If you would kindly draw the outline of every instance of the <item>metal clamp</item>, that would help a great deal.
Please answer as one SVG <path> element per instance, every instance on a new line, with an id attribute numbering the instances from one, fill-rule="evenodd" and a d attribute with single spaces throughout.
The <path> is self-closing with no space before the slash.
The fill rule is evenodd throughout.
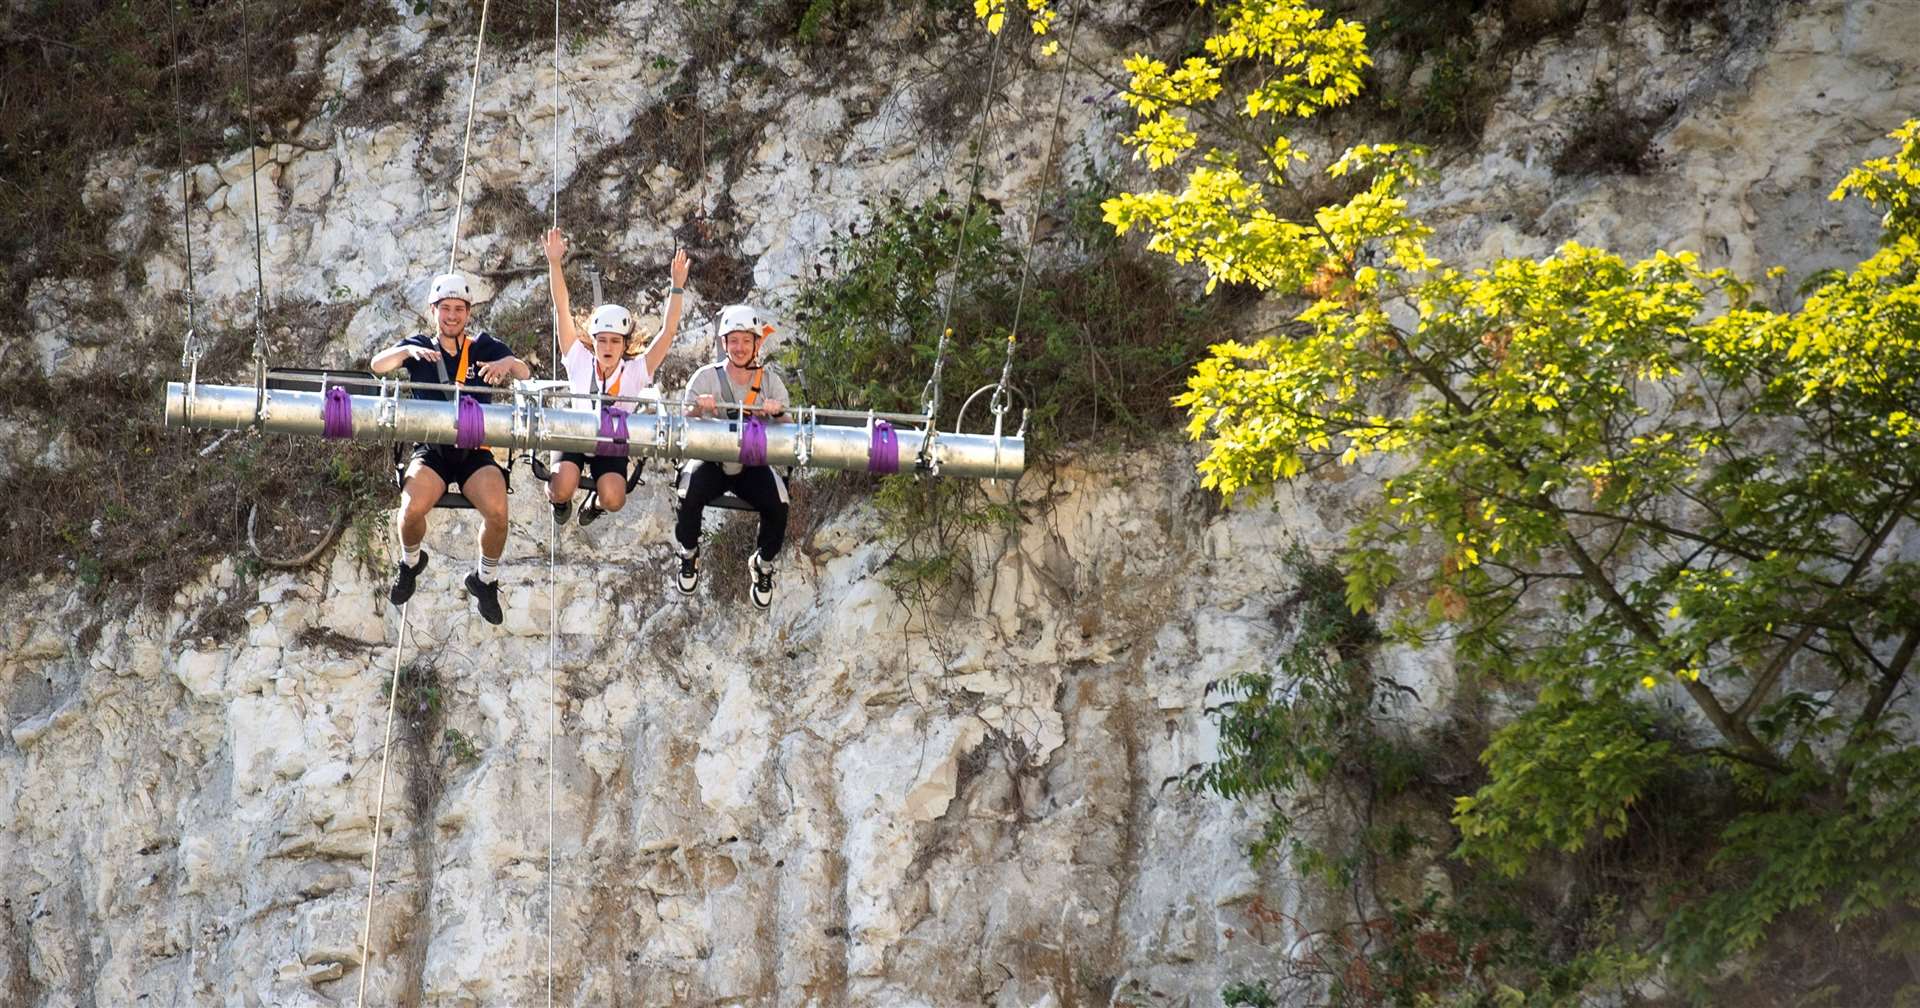
<path id="1" fill-rule="evenodd" d="M 937 449 L 938 430 L 930 424 L 921 431 L 922 441 L 916 463 L 916 472 L 923 472 L 932 476 L 939 476 L 940 462 Z"/>
<path id="2" fill-rule="evenodd" d="M 532 438 L 531 395 L 517 380 L 511 386 L 512 403 L 509 440 L 511 448 L 515 450 L 531 450 Z"/>
<path id="3" fill-rule="evenodd" d="M 400 391 L 397 379 L 380 378 L 379 383 L 378 398 L 375 414 L 375 426 L 389 435 L 388 440 L 396 440 L 397 413 Z"/>
<path id="4" fill-rule="evenodd" d="M 654 401 L 654 410 L 653 453 L 655 457 L 668 458 L 667 445 L 667 430 L 668 420 L 666 403 L 663 397 Z"/>
<path id="5" fill-rule="evenodd" d="M 989 402 L 989 409 L 993 417 L 993 458 L 994 472 L 998 472 L 1002 461 L 1004 416 L 1007 408 L 1004 386 L 998 387 Z"/>
<path id="6" fill-rule="evenodd" d="M 677 421 L 675 444 L 671 458 L 671 463 L 677 467 L 683 460 L 690 441 L 690 421 L 683 409 Z"/>
<path id="7" fill-rule="evenodd" d="M 194 353 L 188 362 L 189 368 L 188 380 L 185 387 L 182 408 L 182 426 L 191 428 L 193 424 L 193 413 L 198 387 L 197 375 L 200 358 L 199 353 Z M 191 346 L 193 337 L 190 330 L 188 339 Z"/>
<path id="8" fill-rule="evenodd" d="M 255 362 L 255 407 L 252 421 L 248 429 L 252 432 L 258 432 L 270 416 L 270 396 L 268 392 L 265 377 L 266 372 L 264 358 L 256 351 Z M 259 333 L 258 324 L 255 333 Z"/>
<path id="9" fill-rule="evenodd" d="M 806 467 L 811 459 L 814 436 L 818 420 L 818 406 L 807 408 L 802 408 L 799 412 L 799 425 L 795 439 L 795 457 L 797 466 Z"/>

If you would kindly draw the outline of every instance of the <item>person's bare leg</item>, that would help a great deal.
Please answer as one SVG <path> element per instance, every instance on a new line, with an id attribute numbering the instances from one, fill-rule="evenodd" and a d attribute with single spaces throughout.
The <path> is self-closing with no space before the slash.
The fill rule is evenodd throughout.
<path id="1" fill-rule="evenodd" d="M 468 477 L 462 488 L 468 500 L 483 519 L 483 526 L 479 536 L 480 553 L 483 557 L 497 561 L 503 553 L 509 531 L 507 490 L 504 476 L 496 466 L 483 466 Z"/>
<path id="2" fill-rule="evenodd" d="M 624 477 L 617 473 L 605 473 L 595 482 L 600 507 L 607 512 L 618 512 L 626 503 L 626 482 Z"/>
<path id="3" fill-rule="evenodd" d="M 445 482 L 422 461 L 414 461 L 403 484 L 400 502 L 395 514 L 395 524 L 401 550 L 388 593 L 389 602 L 396 605 L 405 605 L 414 593 L 417 577 L 426 562 L 426 555 L 420 548 L 427 530 L 426 514 L 443 495 L 446 488 Z"/>
<path id="4" fill-rule="evenodd" d="M 421 460 L 416 460 L 409 467 L 401 493 L 400 504 L 395 517 L 396 532 L 404 555 L 417 550 L 427 531 L 427 515 L 446 492 L 446 483 Z"/>
<path id="5" fill-rule="evenodd" d="M 549 501 L 555 504 L 565 504 L 573 499 L 579 487 L 581 471 L 577 464 L 569 461 L 560 463 L 551 470 L 549 485 Z"/>

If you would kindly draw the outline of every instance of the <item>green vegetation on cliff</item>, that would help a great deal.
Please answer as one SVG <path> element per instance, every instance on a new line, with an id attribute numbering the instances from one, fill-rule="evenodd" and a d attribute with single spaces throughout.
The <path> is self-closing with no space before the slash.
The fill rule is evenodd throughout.
<path id="1" fill-rule="evenodd" d="M 1885 212 L 1883 248 L 1855 269 L 1818 278 L 1796 311 L 1766 308 L 1743 280 L 1680 251 L 1634 261 L 1569 242 L 1552 255 L 1460 270 L 1434 258 L 1406 196 L 1422 180 L 1422 150 L 1392 143 L 1356 146 L 1316 168 L 1290 136 L 1300 122 L 1353 100 L 1369 62 L 1364 28 L 1293 0 L 1241 0 L 1209 7 L 1213 34 L 1177 59 L 1132 56 L 1122 97 L 1137 117 L 1125 139 L 1161 185 L 1109 199 L 1106 220 L 1210 278 L 1301 298 L 1302 310 L 1281 330 L 1215 345 L 1182 394 L 1204 484 L 1231 500 L 1260 496 L 1276 481 L 1348 466 L 1378 476 L 1336 561 L 1352 611 L 1388 613 L 1391 640 L 1452 646 L 1468 690 L 1505 709 L 1467 771 L 1403 775 L 1377 749 L 1383 727 L 1355 654 L 1306 625 L 1296 657 L 1245 683 L 1222 709 L 1223 760 L 1200 779 L 1222 793 L 1291 802 L 1344 766 L 1401 792 L 1452 785 L 1451 823 L 1411 839 L 1376 830 L 1338 858 L 1279 812 L 1263 844 L 1289 840 L 1296 859 L 1336 884 L 1354 881 L 1348 866 L 1424 848 L 1455 883 L 1444 893 L 1415 881 L 1383 893 L 1302 972 L 1337 1004 L 1556 1003 L 1609 987 L 1626 994 L 1656 956 L 1664 975 L 1699 995 L 1752 983 L 1771 1000 L 1889 998 L 1914 981 L 1902 958 L 1920 948 L 1920 759 L 1906 702 L 1920 631 L 1920 568 L 1902 548 L 1920 521 L 1920 125 L 1897 131 L 1898 152 L 1849 174 L 1833 195 L 1865 198 Z M 1530 921 L 1559 928 L 1515 944 L 1528 926 L 1486 927 L 1515 884 L 1571 869 L 1575 903 Z M 1794 957 L 1821 942 L 1825 979 L 1763 977 L 1769 957 Z M 1339 194 L 1296 212 L 1302 187 Z M 1595 881 L 1601 851 L 1625 886 Z M 1249 1004 L 1272 993 L 1255 983 L 1234 992 Z"/>

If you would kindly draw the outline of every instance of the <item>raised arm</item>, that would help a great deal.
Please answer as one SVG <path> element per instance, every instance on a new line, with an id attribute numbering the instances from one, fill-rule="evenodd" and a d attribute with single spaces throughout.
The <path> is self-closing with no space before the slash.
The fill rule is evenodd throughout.
<path id="1" fill-rule="evenodd" d="M 676 337 L 683 310 L 684 292 L 689 270 L 689 262 L 685 249 L 677 250 L 670 266 L 670 286 L 662 328 L 643 354 L 648 375 L 656 375 Z"/>
<path id="2" fill-rule="evenodd" d="M 560 355 L 564 356 L 579 339 L 572 318 L 569 293 L 564 276 L 563 264 L 567 249 L 566 239 L 558 228 L 552 228 L 546 235 L 543 246 L 548 265 L 549 283 Z"/>

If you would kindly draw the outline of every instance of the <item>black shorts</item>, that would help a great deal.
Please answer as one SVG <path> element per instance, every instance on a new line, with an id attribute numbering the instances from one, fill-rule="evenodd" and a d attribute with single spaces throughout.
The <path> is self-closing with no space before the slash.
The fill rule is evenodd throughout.
<path id="1" fill-rule="evenodd" d="M 412 468 L 412 461 L 420 461 L 449 485 L 460 484 L 463 491 L 467 479 L 485 467 L 491 466 L 500 471 L 503 478 L 510 484 L 510 474 L 498 464 L 491 451 L 481 449 L 463 450 L 448 445 L 416 444 L 412 450 L 408 469 Z"/>
<path id="2" fill-rule="evenodd" d="M 590 481 L 597 484 L 600 477 L 609 474 L 618 475 L 624 481 L 630 473 L 631 458 L 622 456 L 602 455 L 589 456 L 584 453 L 566 452 L 561 455 L 559 462 L 572 462 L 584 472 L 589 474 Z"/>

